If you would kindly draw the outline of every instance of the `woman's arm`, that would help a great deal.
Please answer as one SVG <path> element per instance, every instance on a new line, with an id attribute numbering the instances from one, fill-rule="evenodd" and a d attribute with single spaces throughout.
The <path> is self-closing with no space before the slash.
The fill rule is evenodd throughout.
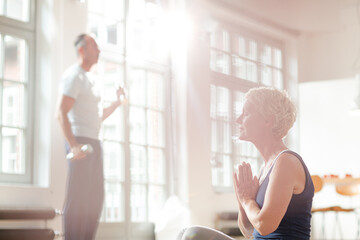
<path id="1" fill-rule="evenodd" d="M 242 233 L 246 238 L 250 238 L 252 235 L 254 228 L 247 217 L 245 212 L 241 205 L 239 208 L 238 219 L 238 224 L 239 228 Z"/>
<path id="2" fill-rule="evenodd" d="M 254 228 L 262 235 L 268 235 L 277 229 L 287 209 L 295 188 L 302 184 L 302 189 L 305 185 L 305 173 L 299 160 L 295 156 L 288 154 L 282 154 L 277 160 L 269 177 L 269 182 L 266 193 L 263 207 L 260 209 L 254 198 L 256 197 L 248 197 L 252 194 L 246 194 L 246 190 L 244 190 L 245 194 L 240 195 L 241 204 L 247 217 Z M 243 179 L 249 179 L 249 169 L 241 169 L 242 173 L 239 173 Z M 239 187 L 244 184 L 239 181 Z"/>
<path id="3" fill-rule="evenodd" d="M 235 172 L 233 175 L 233 179 L 235 191 L 237 199 L 239 211 L 238 212 L 238 224 L 239 228 L 242 233 L 246 238 L 250 238 L 252 235 L 254 228 L 250 221 L 249 220 L 245 211 L 241 204 L 241 201 L 239 192 L 243 191 L 240 189 L 239 188 L 239 183 L 238 185 L 239 180 Z M 256 190 L 255 195 L 257 191 L 258 190 Z"/>

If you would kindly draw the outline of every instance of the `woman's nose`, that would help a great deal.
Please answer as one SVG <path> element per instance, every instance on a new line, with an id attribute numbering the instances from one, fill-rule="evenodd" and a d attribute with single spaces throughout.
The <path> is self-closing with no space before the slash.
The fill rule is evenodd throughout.
<path id="1" fill-rule="evenodd" d="M 241 115 L 236 119 L 236 123 L 240 124 L 241 122 Z"/>

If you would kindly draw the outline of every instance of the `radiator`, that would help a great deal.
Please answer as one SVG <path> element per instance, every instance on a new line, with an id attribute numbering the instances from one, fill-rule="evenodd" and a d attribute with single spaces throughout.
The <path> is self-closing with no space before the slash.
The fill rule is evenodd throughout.
<path id="1" fill-rule="evenodd" d="M 53 219 L 58 215 L 62 215 L 61 211 L 51 208 L 12 208 L 8 207 L 4 208 L 0 207 L 0 221 L 27 220 L 43 220 L 45 221 Z M 1 221 L 0 224 L 0 239 L 7 240 L 52 240 L 63 235 L 62 233 L 46 228 L 1 228 Z"/>

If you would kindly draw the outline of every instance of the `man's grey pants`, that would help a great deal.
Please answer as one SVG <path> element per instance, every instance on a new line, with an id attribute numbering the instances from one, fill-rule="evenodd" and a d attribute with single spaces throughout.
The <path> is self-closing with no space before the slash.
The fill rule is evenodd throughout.
<path id="1" fill-rule="evenodd" d="M 93 152 L 87 155 L 84 159 L 76 160 L 68 160 L 68 178 L 65 203 L 64 206 L 64 222 L 65 240 L 91 240 L 95 239 L 96 232 L 102 208 L 104 196 L 103 158 L 102 148 L 100 144 L 99 140 L 83 137 L 75 137 L 79 144 L 92 144 Z"/>

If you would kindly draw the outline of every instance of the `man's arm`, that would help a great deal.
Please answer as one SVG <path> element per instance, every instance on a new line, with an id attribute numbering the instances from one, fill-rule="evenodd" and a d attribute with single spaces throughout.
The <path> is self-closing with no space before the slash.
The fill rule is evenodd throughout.
<path id="1" fill-rule="evenodd" d="M 120 88 L 116 90 L 117 100 L 113 102 L 112 103 L 109 107 L 103 109 L 102 120 L 103 121 L 111 115 L 116 109 L 117 108 L 121 105 L 123 101 L 121 99 L 122 96 L 126 96 L 125 95 L 124 89 L 120 87 Z"/>
<path id="2" fill-rule="evenodd" d="M 103 121 L 111 115 L 116 109 L 117 108 L 121 105 L 121 101 L 120 100 L 116 100 L 118 101 L 112 102 L 112 104 L 108 107 L 103 109 L 102 120 Z"/>
<path id="3" fill-rule="evenodd" d="M 58 109 L 57 116 L 59 123 L 63 131 L 66 140 L 70 146 L 71 150 L 71 151 L 74 155 L 74 159 L 79 159 L 83 158 L 87 155 L 80 150 L 82 145 L 77 142 L 72 132 L 70 123 L 67 115 L 73 106 L 75 102 L 75 99 L 67 96 L 63 95 L 60 101 L 60 104 Z"/>

